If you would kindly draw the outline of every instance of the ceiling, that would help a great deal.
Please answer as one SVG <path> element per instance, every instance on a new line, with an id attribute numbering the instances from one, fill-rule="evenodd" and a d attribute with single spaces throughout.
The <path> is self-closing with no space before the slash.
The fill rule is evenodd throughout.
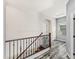
<path id="1" fill-rule="evenodd" d="M 53 6 L 54 2 L 55 1 L 57 0 L 6 0 L 6 4 L 10 6 L 12 6 L 16 8 L 18 8 L 24 11 L 26 11 L 28 9 L 35 10 L 36 11 L 40 11 L 44 10 Z"/>
<path id="2" fill-rule="evenodd" d="M 47 17 L 60 17 L 60 15 L 64 16 L 62 15 L 66 16 L 66 5 L 68 1 L 69 0 L 55 0 L 52 6 L 52 7 L 49 8 L 44 10 L 41 12 L 40 13 Z"/>

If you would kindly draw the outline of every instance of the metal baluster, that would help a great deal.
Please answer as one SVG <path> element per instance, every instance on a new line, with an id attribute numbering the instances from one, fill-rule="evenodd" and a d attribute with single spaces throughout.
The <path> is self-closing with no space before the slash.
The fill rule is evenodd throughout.
<path id="1" fill-rule="evenodd" d="M 23 52 L 24 50 L 24 39 L 23 41 Z M 24 59 L 24 52 L 23 54 L 23 59 Z"/>
<path id="2" fill-rule="evenodd" d="M 36 40 L 36 51 L 37 51 L 38 42 L 37 44 L 37 41 L 40 39 Z"/>
<path id="3" fill-rule="evenodd" d="M 11 53 L 10 55 L 11 51 L 11 47 L 10 49 L 11 45 L 10 47 L 11 43 L 9 41 L 9 59 L 10 59 Z"/>
<path id="4" fill-rule="evenodd" d="M 28 55 L 30 55 L 30 46 L 28 49 Z M 29 46 L 30 44 L 30 39 L 28 39 L 29 41 Z"/>
<path id="5" fill-rule="evenodd" d="M 35 53 L 36 51 L 36 40 L 35 42 Z"/>
<path id="6" fill-rule="evenodd" d="M 38 46 L 38 50 L 41 50 L 39 48 L 40 48 L 41 42 L 42 37 L 40 37 L 38 44 L 40 46 Z"/>
<path id="7" fill-rule="evenodd" d="M 30 56 L 31 54 L 31 48 L 32 44 L 30 47 Z M 30 45 L 31 43 L 31 38 L 30 40 Z"/>
<path id="8" fill-rule="evenodd" d="M 37 43 L 38 39 L 36 42 L 36 52 L 37 50 Z"/>
<path id="9" fill-rule="evenodd" d="M 32 53 L 32 45 L 31 46 L 31 55 Z M 31 42 L 32 44 L 32 39 L 31 38 Z"/>
<path id="10" fill-rule="evenodd" d="M 14 53 L 15 55 L 15 49 L 14 51 L 15 47 L 15 42 L 13 40 L 13 59 L 15 59 L 14 56 L 15 58 Z"/>
<path id="11" fill-rule="evenodd" d="M 34 43 L 34 54 L 36 50 L 35 43 L 34 41 Z M 35 40 L 35 39 L 34 38 L 34 40 Z"/>
<path id="12" fill-rule="evenodd" d="M 20 54 L 22 49 L 21 44 L 21 39 L 20 41 Z M 21 59 L 21 57 L 19 58 Z"/>
<path id="13" fill-rule="evenodd" d="M 33 46 L 33 54 L 34 52 L 35 49 L 34 48 L 34 43 Z M 34 37 L 33 40 L 34 42 Z"/>
<path id="14" fill-rule="evenodd" d="M 33 51 L 32 52 L 33 48 L 33 44 L 32 43 L 31 50 L 31 55 Z M 33 37 L 31 40 L 31 44 L 32 42 Z"/>
<path id="15" fill-rule="evenodd" d="M 18 55 L 18 39 L 17 41 L 17 57 Z"/>
<path id="16" fill-rule="evenodd" d="M 27 47 L 27 38 L 26 40 L 26 49 Z M 27 49 L 26 51 L 26 57 L 27 55 Z"/>
<path id="17" fill-rule="evenodd" d="M 30 54 L 30 48 L 32 47 L 29 47 L 29 56 Z M 30 44 L 30 38 L 29 40 L 29 46 Z"/>
<path id="18" fill-rule="evenodd" d="M 38 52 L 39 42 L 40 37 L 37 41 L 37 50 Z"/>

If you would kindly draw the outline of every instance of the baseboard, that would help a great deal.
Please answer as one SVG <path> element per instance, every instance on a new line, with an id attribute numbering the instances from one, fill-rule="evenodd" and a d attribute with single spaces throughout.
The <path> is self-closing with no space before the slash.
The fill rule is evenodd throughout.
<path id="1" fill-rule="evenodd" d="M 57 41 L 61 42 L 66 43 L 65 41 L 61 40 L 55 40 L 53 41 Z"/>

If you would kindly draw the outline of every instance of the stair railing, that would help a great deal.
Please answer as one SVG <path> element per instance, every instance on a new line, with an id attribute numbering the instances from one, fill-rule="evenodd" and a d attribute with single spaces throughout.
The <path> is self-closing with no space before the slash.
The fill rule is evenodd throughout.
<path id="1" fill-rule="evenodd" d="M 15 40 L 7 40 L 7 41 L 5 41 L 6 42 L 6 59 L 25 59 L 26 57 L 28 57 L 46 48 L 45 47 L 41 45 L 43 45 L 44 42 L 43 40 L 44 40 L 45 37 L 48 38 L 48 47 L 51 47 L 51 33 L 48 34 L 48 35 L 42 35 L 43 33 L 40 34 L 39 36 L 34 36 L 34 37 L 20 38 L 20 39 L 15 39 Z M 46 47 L 47 48 L 47 47 Z M 8 57 L 7 57 L 8 56 Z"/>
<path id="2" fill-rule="evenodd" d="M 38 36 L 37 37 L 26 49 L 16 58 L 17 59 L 29 48 L 40 36 L 44 33 L 42 33 Z"/>

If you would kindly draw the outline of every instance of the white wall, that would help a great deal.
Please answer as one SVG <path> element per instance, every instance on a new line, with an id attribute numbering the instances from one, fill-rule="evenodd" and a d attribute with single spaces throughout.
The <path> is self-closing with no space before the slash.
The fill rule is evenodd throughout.
<path id="1" fill-rule="evenodd" d="M 37 12 L 33 10 L 29 9 L 26 10 L 26 12 L 21 11 L 21 10 L 10 5 L 7 5 L 6 8 L 6 40 L 9 40 L 19 38 L 25 37 L 29 36 L 38 35 L 41 33 L 40 28 L 39 18 L 37 17 L 39 17 Z"/>
<path id="2" fill-rule="evenodd" d="M 75 0 L 69 0 L 68 4 L 67 5 L 67 50 L 71 58 L 72 59 L 73 59 L 73 19 L 75 12 Z"/>

